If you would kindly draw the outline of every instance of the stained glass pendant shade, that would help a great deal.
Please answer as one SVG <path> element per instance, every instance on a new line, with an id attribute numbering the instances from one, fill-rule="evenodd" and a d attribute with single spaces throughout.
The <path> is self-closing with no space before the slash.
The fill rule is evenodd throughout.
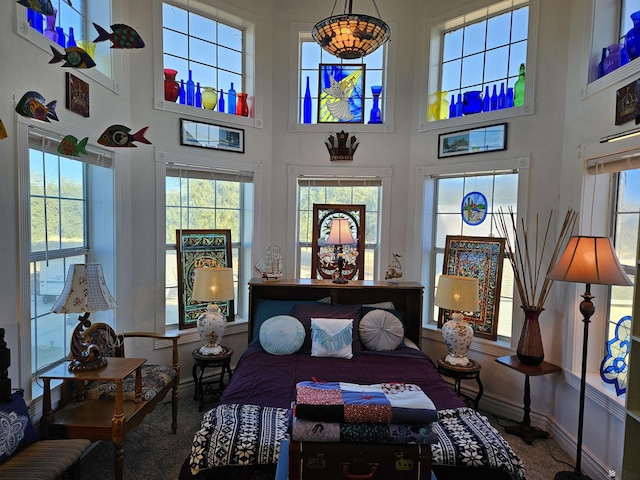
<path id="1" fill-rule="evenodd" d="M 334 4 L 330 17 L 320 21 L 312 28 L 312 35 L 315 41 L 325 50 L 338 58 L 347 59 L 355 59 L 363 57 L 373 52 L 390 38 L 391 34 L 390 28 L 381 18 L 376 2 L 372 0 L 378 17 L 352 13 L 352 0 L 345 0 L 344 13 L 337 15 L 333 14 L 338 0 L 334 0 Z"/>

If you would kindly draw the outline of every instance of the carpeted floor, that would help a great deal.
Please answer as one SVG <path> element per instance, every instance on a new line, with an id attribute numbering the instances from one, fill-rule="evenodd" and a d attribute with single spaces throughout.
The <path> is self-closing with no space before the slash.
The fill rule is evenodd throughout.
<path id="1" fill-rule="evenodd" d="M 199 427 L 203 413 L 198 412 L 197 403 L 184 394 L 180 402 L 178 434 L 173 435 L 170 428 L 171 408 L 170 403 L 161 403 L 150 415 L 125 438 L 124 480 L 177 480 L 183 462 L 189 453 L 193 435 Z M 535 440 L 532 445 L 527 445 L 520 437 L 504 433 L 503 425 L 513 425 L 514 422 L 487 415 L 492 424 L 502 433 L 523 461 L 527 474 L 527 480 L 551 480 L 556 472 L 573 469 L 570 457 L 557 444 L 553 439 L 543 440 Z M 92 449 L 82 460 L 82 478 L 94 480 L 114 480 L 113 453 L 113 443 L 103 441 L 93 445 Z"/>

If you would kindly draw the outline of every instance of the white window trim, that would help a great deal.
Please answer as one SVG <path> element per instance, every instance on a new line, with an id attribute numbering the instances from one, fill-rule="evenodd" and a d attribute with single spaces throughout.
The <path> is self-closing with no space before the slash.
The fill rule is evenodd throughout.
<path id="1" fill-rule="evenodd" d="M 261 17 L 225 3 L 215 0 L 211 1 L 209 5 L 200 2 L 187 0 L 154 0 L 153 11 L 153 28 L 154 38 L 158 39 L 153 45 L 154 71 L 154 109 L 172 112 L 178 114 L 248 127 L 263 128 L 262 54 L 261 41 L 263 37 Z M 162 73 L 163 57 L 162 2 L 172 3 L 186 10 L 196 12 L 214 19 L 226 19 L 230 24 L 242 29 L 245 35 L 243 61 L 245 89 L 253 99 L 253 117 L 247 117 L 203 109 L 172 102 L 167 102 L 164 98 L 164 79 Z"/>
<path id="2" fill-rule="evenodd" d="M 350 123 L 330 123 L 300 124 L 299 120 L 298 101 L 289 100 L 289 132 L 318 132 L 335 133 L 336 126 L 348 126 L 350 133 L 393 133 L 395 129 L 395 94 L 397 90 L 396 83 L 396 61 L 397 55 L 396 42 L 392 39 L 386 44 L 386 56 L 383 68 L 385 90 L 384 95 L 384 105 L 382 105 L 384 120 L 384 124 Z M 315 24 L 303 23 L 292 23 L 290 29 L 290 65 L 296 68 L 289 68 L 289 99 L 299 99 L 300 42 L 302 38 L 311 39 L 311 30 Z M 392 31 L 397 30 L 397 23 L 389 22 Z M 336 64 L 340 60 L 336 58 Z"/>
<path id="3" fill-rule="evenodd" d="M 433 294 L 434 286 L 430 271 L 430 261 L 433 248 L 431 231 L 433 220 L 433 198 L 425 195 L 427 181 L 433 176 L 452 174 L 463 174 L 467 172 L 489 172 L 509 170 L 518 170 L 518 198 L 517 207 L 518 217 L 526 215 L 529 189 L 529 172 L 532 161 L 530 157 L 521 157 L 479 162 L 462 162 L 442 164 L 421 164 L 417 165 L 414 176 L 415 180 L 414 188 L 416 193 L 414 224 L 419 227 L 414 229 L 413 252 L 409 253 L 416 272 L 420 273 L 420 278 L 427 280 L 423 282 L 425 289 L 423 312 L 432 312 Z M 515 348 L 518 342 L 523 320 L 519 307 L 514 302 L 512 314 L 512 329 L 510 345 L 501 344 L 503 342 L 474 340 L 474 349 L 489 354 L 503 355 L 512 353 L 507 347 Z M 436 335 L 429 332 L 431 330 L 435 332 L 435 327 L 428 326 L 423 328 L 429 338 L 442 340 L 440 332 Z"/>
<path id="4" fill-rule="evenodd" d="M 194 168 L 215 170 L 220 169 L 225 170 L 251 172 L 253 176 L 254 191 L 253 198 L 253 204 L 245 204 L 245 236 L 242 248 L 247 261 L 242 264 L 244 278 L 250 279 L 253 266 L 253 253 L 254 247 L 252 238 L 261 238 L 260 223 L 257 219 L 261 218 L 261 214 L 262 164 L 238 160 L 233 153 L 229 154 L 223 152 L 213 161 L 211 157 L 188 155 L 167 151 L 155 150 L 156 172 L 156 256 L 156 274 L 155 327 L 157 332 L 171 331 L 165 326 L 165 294 L 166 280 L 165 276 L 166 246 L 166 176 L 167 164 L 176 164 Z M 195 328 L 181 330 L 181 344 L 199 340 L 199 336 Z M 247 318 L 247 312 L 242 311 L 243 306 L 239 305 L 234 325 Z M 232 333 L 241 327 L 234 327 L 227 332 Z M 249 218 L 254 219 L 251 225 L 246 225 Z M 241 284 L 238 288 L 245 288 Z M 156 342 L 156 348 L 160 345 Z"/>
<path id="5" fill-rule="evenodd" d="M 440 79 L 440 46 L 443 28 L 446 22 L 495 3 L 482 0 L 459 8 L 444 15 L 429 18 L 425 21 L 423 29 L 423 51 L 428 53 L 423 55 L 420 86 L 428 85 L 428 88 L 421 88 L 420 95 L 420 105 L 416 122 L 419 132 L 423 133 L 429 131 L 448 129 L 455 127 L 462 127 L 474 124 L 501 120 L 535 113 L 535 90 L 539 13 L 539 0 L 529 0 L 529 16 L 526 67 L 526 83 L 524 103 L 522 107 L 515 107 L 435 121 L 427 121 L 427 114 L 431 95 L 437 90 Z"/>
<path id="6" fill-rule="evenodd" d="M 94 68 L 88 69 L 73 69 L 74 75 L 83 75 L 117 94 L 120 94 L 120 83 L 122 76 L 122 53 L 117 49 L 110 49 L 111 57 L 111 65 L 112 79 Z M 51 56 L 51 45 L 60 50 L 60 46 L 53 42 L 44 35 L 37 32 L 29 25 L 27 18 L 27 8 L 21 5 L 16 3 L 15 31 L 19 35 Z"/>
<path id="7" fill-rule="evenodd" d="M 66 124 L 54 123 L 49 124 L 28 118 L 17 117 L 16 134 L 17 149 L 16 147 L 18 182 L 18 253 L 19 309 L 21 313 L 19 319 L 21 334 L 18 384 L 25 389 L 26 398 L 34 398 L 31 380 L 31 327 L 30 314 L 31 310 L 30 289 L 30 202 L 29 194 L 30 178 L 29 143 L 29 130 L 33 128 L 59 138 L 71 134 L 78 138 L 91 137 L 91 133 Z M 127 291 L 129 282 L 120 281 L 118 277 L 116 232 L 120 231 L 119 225 L 122 220 L 118 214 L 121 210 L 122 204 L 117 178 L 121 177 L 122 162 L 118 162 L 113 153 L 90 140 L 88 147 L 97 152 L 104 151 L 106 155 L 112 158 L 113 182 L 113 225 L 110 231 L 103 232 L 103 234 L 112 236 L 113 248 L 112 262 L 101 262 L 105 271 L 109 272 L 109 289 L 117 299 L 117 288 L 119 285 L 122 291 Z M 117 320 L 117 309 L 111 313 Z M 119 300 L 121 306 L 126 303 L 126 299 Z M 102 312 L 96 312 L 97 316 Z"/>
<path id="8" fill-rule="evenodd" d="M 382 167 L 324 166 L 308 166 L 287 164 L 287 233 L 286 252 L 295 252 L 295 257 L 292 262 L 285 263 L 285 278 L 295 278 L 299 269 L 300 262 L 298 244 L 298 177 L 303 176 L 311 176 L 327 178 L 360 179 L 367 177 L 376 177 L 381 178 L 381 197 L 379 217 L 379 241 L 376 255 L 378 259 L 389 259 L 391 249 L 389 244 L 390 234 L 391 200 L 390 190 L 393 171 L 393 166 Z M 378 261 L 372 278 L 379 279 L 386 268 L 386 261 Z"/>

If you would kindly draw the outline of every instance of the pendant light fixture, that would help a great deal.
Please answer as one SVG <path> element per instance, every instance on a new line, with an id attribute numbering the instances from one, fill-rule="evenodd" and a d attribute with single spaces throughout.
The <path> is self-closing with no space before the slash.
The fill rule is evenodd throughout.
<path id="1" fill-rule="evenodd" d="M 352 0 L 345 0 L 344 10 L 342 14 L 334 15 L 337 0 L 334 0 L 334 5 L 331 12 L 331 16 L 317 23 L 312 30 L 312 35 L 314 39 L 324 50 L 341 59 L 355 59 L 363 57 L 373 52 L 390 38 L 391 34 L 390 28 L 381 18 L 375 0 L 372 0 L 378 18 L 367 15 L 352 13 Z"/>

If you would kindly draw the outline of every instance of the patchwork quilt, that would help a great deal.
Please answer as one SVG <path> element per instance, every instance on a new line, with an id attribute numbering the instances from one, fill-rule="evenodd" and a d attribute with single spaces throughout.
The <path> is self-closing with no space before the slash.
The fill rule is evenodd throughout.
<path id="1" fill-rule="evenodd" d="M 327 382 L 306 381 L 297 383 L 294 413 L 297 418 L 315 421 L 338 423 L 363 423 L 428 424 L 437 420 L 438 416 L 434 404 L 418 385 L 409 383 L 393 382 L 365 385 L 343 382 Z"/>

